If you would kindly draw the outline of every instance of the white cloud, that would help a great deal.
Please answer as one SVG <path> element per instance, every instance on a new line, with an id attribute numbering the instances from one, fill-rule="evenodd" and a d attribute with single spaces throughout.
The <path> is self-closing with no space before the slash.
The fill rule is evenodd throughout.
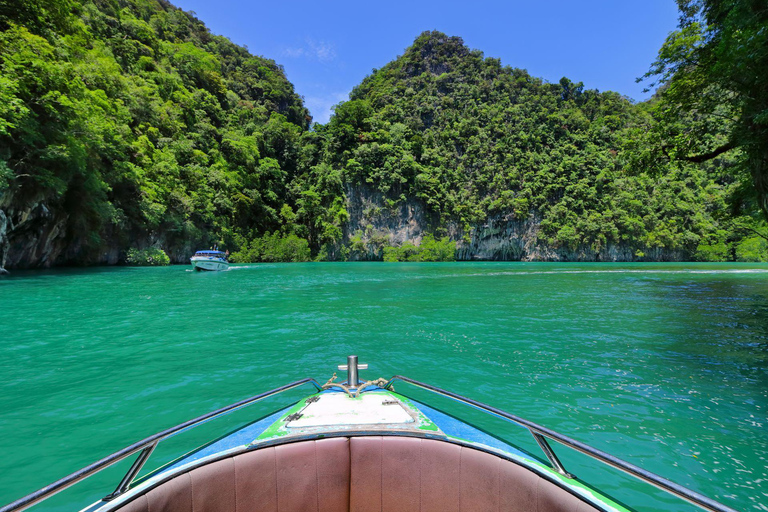
<path id="1" fill-rule="evenodd" d="M 285 48 L 282 52 L 282 56 L 292 58 L 297 58 L 305 55 L 305 48 Z"/>
<path id="2" fill-rule="evenodd" d="M 322 40 L 315 40 L 307 37 L 304 45 L 297 47 L 288 47 L 283 49 L 282 56 L 289 58 L 305 58 L 315 60 L 322 62 L 328 62 L 333 61 L 336 57 L 335 45 L 330 42 Z"/>
<path id="3" fill-rule="evenodd" d="M 327 62 L 335 59 L 336 55 L 335 46 L 331 43 L 324 41 L 314 42 L 316 41 L 309 40 L 308 43 L 313 55 L 314 55 L 322 62 Z"/>
<path id="4" fill-rule="evenodd" d="M 332 106 L 349 99 L 349 92 L 335 92 L 319 96 L 311 96 L 305 97 L 305 105 L 309 110 L 313 117 L 313 121 L 323 124 L 328 122 L 332 113 Z"/>

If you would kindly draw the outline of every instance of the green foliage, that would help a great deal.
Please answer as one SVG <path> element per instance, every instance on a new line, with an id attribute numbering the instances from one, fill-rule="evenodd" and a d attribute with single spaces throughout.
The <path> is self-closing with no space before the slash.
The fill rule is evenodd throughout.
<path id="1" fill-rule="evenodd" d="M 383 248 L 383 262 L 395 262 L 418 261 L 418 247 L 409 241 L 405 241 L 401 246 L 388 246 Z"/>
<path id="2" fill-rule="evenodd" d="M 753 236 L 745 239 L 738 244 L 735 249 L 736 257 L 737 261 L 750 262 L 768 262 L 768 239 L 758 236 Z"/>
<path id="3" fill-rule="evenodd" d="M 696 260 L 701 261 L 720 262 L 729 260 L 729 250 L 727 245 L 723 242 L 718 242 L 716 243 L 701 243 L 697 248 L 695 256 Z"/>
<path id="4" fill-rule="evenodd" d="M 434 262 L 455 261 L 456 243 L 447 237 L 436 239 L 432 234 L 428 234 L 423 237 L 419 247 L 419 261 L 428 262 Z"/>
<path id="5" fill-rule="evenodd" d="M 768 219 L 768 88 L 764 87 L 768 80 L 768 10 L 764 2 L 753 0 L 676 0 L 681 12 L 679 30 L 670 34 L 645 78 L 655 77 L 663 87 L 655 112 L 661 122 L 658 126 L 664 152 L 673 159 L 685 161 L 706 161 L 734 148 L 741 149 L 734 157 L 736 165 L 751 175 L 754 196 Z M 690 118 L 696 119 L 696 123 L 679 123 Z"/>
<path id="6" fill-rule="evenodd" d="M 240 251 L 232 253 L 229 260 L 236 263 L 271 262 L 304 262 L 309 261 L 311 256 L 308 241 L 293 234 L 285 235 L 275 232 L 253 240 Z"/>
<path id="7" fill-rule="evenodd" d="M 138 266 L 165 266 L 170 264 L 170 259 L 166 253 L 161 249 L 153 247 L 150 247 L 145 249 L 140 249 L 132 248 L 128 250 L 126 261 L 129 265 Z"/>
<path id="8" fill-rule="evenodd" d="M 456 243 L 452 241 L 447 237 L 436 239 L 431 234 L 427 234 L 422 238 L 421 243 L 417 246 L 408 240 L 399 246 L 386 246 L 383 250 L 383 260 L 386 262 L 436 262 L 455 261 Z"/>
<path id="9" fill-rule="evenodd" d="M 354 261 L 375 260 L 383 260 L 385 248 L 390 247 L 390 235 L 387 231 L 379 230 L 375 230 L 372 225 L 367 225 L 365 231 L 358 230 L 350 236 L 346 254 L 346 258 Z"/>
<path id="10" fill-rule="evenodd" d="M 69 21 L 69 15 L 75 4 L 72 0 L 0 0 L 0 30 L 5 30 L 12 24 L 22 24 L 30 27 L 33 31 L 47 33 L 53 30 L 66 28 Z"/>

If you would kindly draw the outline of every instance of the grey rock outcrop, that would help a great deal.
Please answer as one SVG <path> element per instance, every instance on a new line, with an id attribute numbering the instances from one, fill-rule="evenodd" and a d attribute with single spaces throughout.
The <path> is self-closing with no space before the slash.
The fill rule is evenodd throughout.
<path id="1" fill-rule="evenodd" d="M 684 251 L 674 251 L 662 248 L 634 247 L 627 244 L 609 244 L 596 250 L 588 246 L 581 246 L 574 249 L 552 246 L 540 240 L 541 217 L 534 214 L 525 219 L 517 219 L 510 215 L 494 215 L 481 224 L 471 226 L 468 232 L 455 224 L 445 227 L 449 237 L 457 242 L 456 260 L 597 262 L 664 261 L 683 261 L 691 257 Z M 434 232 L 438 222 L 429 213 L 421 202 L 410 198 L 390 206 L 384 195 L 367 187 L 357 187 L 347 188 L 347 209 L 349 216 L 347 231 L 347 241 L 353 241 L 353 249 L 349 259 L 380 259 L 385 245 L 399 245 L 406 241 L 419 245 L 424 234 Z M 355 251 L 355 238 L 363 249 Z"/>
<path id="2" fill-rule="evenodd" d="M 565 262 L 615 262 L 646 261 L 683 261 L 689 256 L 683 251 L 674 251 L 662 248 L 633 247 L 628 244 L 607 244 L 597 250 L 585 244 L 574 249 L 560 246 L 552 246 L 539 240 L 539 233 L 541 226 L 541 217 L 533 215 L 521 221 L 509 215 L 492 217 L 482 224 L 472 227 L 468 242 L 463 240 L 464 233 L 454 229 L 452 238 L 460 240 L 457 250 L 457 259 L 462 260 L 560 261 Z"/>
<path id="3" fill-rule="evenodd" d="M 8 229 L 8 220 L 6 215 L 4 211 L 0 208 L 0 269 L 5 270 L 4 268 L 6 264 L 6 259 L 8 247 L 7 233 Z"/>
<path id="4" fill-rule="evenodd" d="M 369 186 L 348 186 L 346 190 L 348 221 L 344 230 L 344 243 L 351 246 L 348 256 L 350 260 L 381 260 L 385 246 L 400 245 L 407 241 L 419 246 L 425 233 L 435 233 L 438 227 L 457 243 L 457 260 L 622 262 L 633 261 L 683 261 L 691 257 L 684 251 L 672 251 L 662 248 L 633 247 L 628 244 L 609 244 L 596 250 L 586 245 L 572 249 L 550 245 L 540 240 L 541 218 L 535 214 L 521 220 L 509 215 L 495 215 L 478 225 L 470 226 L 468 231 L 456 224 L 440 226 L 438 219 L 415 197 L 396 201 Z M 22 207 L 14 204 L 9 196 L 0 197 L 0 269 L 48 267 L 63 264 L 116 264 L 124 260 L 126 248 L 119 242 L 117 233 L 102 233 L 102 250 L 85 252 L 82 242 L 67 236 L 68 215 L 53 208 L 42 197 Z M 164 248 L 173 263 L 187 263 L 190 255 L 197 249 L 210 245 L 198 240 L 179 240 L 164 233 L 152 233 L 130 239 L 131 246 L 141 248 L 152 246 Z"/>
<path id="5" fill-rule="evenodd" d="M 165 234 L 120 235 L 114 227 L 108 227 L 100 234 L 101 244 L 86 246 L 81 239 L 74 237 L 68 232 L 71 219 L 61 207 L 53 206 L 49 198 L 38 197 L 24 203 L 15 199 L 7 190 L 0 198 L 0 269 L 46 268 L 57 265 L 72 264 L 78 265 L 83 264 L 113 265 L 125 260 L 127 242 L 134 247 L 143 248 L 151 246 L 174 248 L 167 252 L 173 263 L 187 263 L 190 256 L 197 249 L 195 240 L 170 241 Z"/>
<path id="6" fill-rule="evenodd" d="M 14 203 L 12 195 L 8 193 L 0 197 L 0 257 L 3 268 L 18 268 L 49 267 L 63 260 L 67 251 L 76 252 L 77 248 L 67 242 L 66 237 L 67 215 L 51 211 L 43 198 L 34 199 L 21 206 Z"/>
<path id="7" fill-rule="evenodd" d="M 350 255 L 351 260 L 372 260 L 381 259 L 384 245 L 399 245 L 407 241 L 419 243 L 423 235 L 431 225 L 429 216 L 421 202 L 411 199 L 399 202 L 394 206 L 390 206 L 385 195 L 368 187 L 351 186 L 346 189 L 347 201 L 346 207 L 349 217 L 346 229 L 347 241 L 352 237 L 359 236 L 365 245 L 365 253 L 353 251 Z"/>

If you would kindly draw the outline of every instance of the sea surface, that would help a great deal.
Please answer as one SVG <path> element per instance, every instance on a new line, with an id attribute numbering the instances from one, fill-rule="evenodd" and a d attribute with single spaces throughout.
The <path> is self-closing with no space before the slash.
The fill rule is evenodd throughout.
<path id="1" fill-rule="evenodd" d="M 539 423 L 625 459 L 740 510 L 768 510 L 768 264 L 633 264 L 451 263 L 441 264 L 313 263 L 244 265 L 219 273 L 193 273 L 186 267 L 65 269 L 16 273 L 0 280 L 0 506 L 146 436 L 235 401 L 309 375 L 324 383 L 350 353 L 371 366 L 360 375 L 370 379 L 401 374 L 474 398 Z M 555 447 L 570 472 L 639 511 L 694 510 L 689 506 L 564 447 Z M 275 410 L 312 391 L 308 389 L 255 405 L 161 444 L 149 465 L 166 461 L 203 442 Z M 395 390 L 431 403 L 538 454 L 527 431 L 399 384 Z M 112 491 L 129 461 L 39 506 L 37 510 L 75 510 Z"/>

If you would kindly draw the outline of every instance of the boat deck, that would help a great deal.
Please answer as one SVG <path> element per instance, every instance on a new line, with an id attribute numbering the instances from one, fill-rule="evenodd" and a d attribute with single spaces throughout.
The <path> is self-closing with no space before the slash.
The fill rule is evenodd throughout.
<path id="1" fill-rule="evenodd" d="M 627 509 L 600 494 L 577 480 L 565 477 L 536 457 L 481 430 L 443 412 L 390 391 L 377 389 L 362 393 L 358 398 L 352 398 L 342 391 L 326 390 L 303 399 L 292 406 L 253 422 L 193 451 L 139 479 L 132 487 L 151 485 L 173 473 L 182 472 L 206 462 L 242 452 L 280 444 L 333 437 L 398 436 L 415 437 L 445 441 L 477 449 L 505 458 L 565 487 L 593 503 L 598 503 L 603 511 L 627 512 Z"/>

